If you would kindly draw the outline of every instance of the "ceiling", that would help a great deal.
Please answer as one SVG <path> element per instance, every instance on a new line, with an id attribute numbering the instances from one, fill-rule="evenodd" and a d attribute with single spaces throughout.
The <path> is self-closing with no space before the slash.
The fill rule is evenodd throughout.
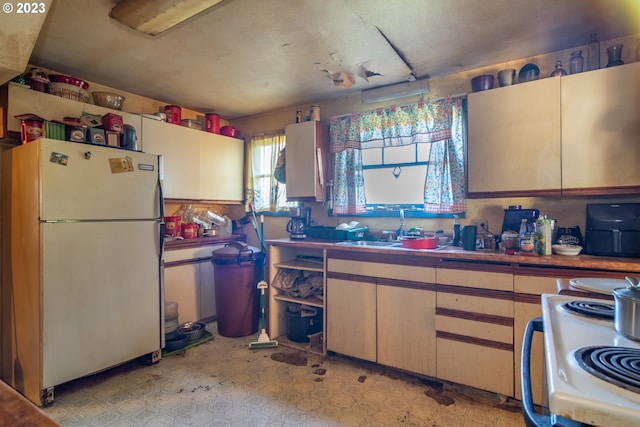
<path id="1" fill-rule="evenodd" d="M 139 33 L 109 18 L 109 11 L 118 2 L 111 0 L 55 0 L 38 38 L 30 60 L 33 64 L 171 104 L 202 112 L 215 111 L 228 120 L 287 107 L 347 96 L 369 88 L 407 81 L 412 73 L 420 80 L 588 44 L 590 33 L 597 32 L 601 41 L 640 33 L 640 2 L 636 0 L 304 0 L 227 0 L 156 36 Z"/>

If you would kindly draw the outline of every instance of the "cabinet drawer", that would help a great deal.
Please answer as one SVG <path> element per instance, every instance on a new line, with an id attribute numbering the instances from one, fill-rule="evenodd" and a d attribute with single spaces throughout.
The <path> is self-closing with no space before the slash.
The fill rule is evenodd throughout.
<path id="1" fill-rule="evenodd" d="M 514 275 L 514 292 L 521 293 L 540 295 L 543 293 L 550 293 L 555 294 L 558 292 L 557 285 L 557 278 L 553 277 L 544 277 L 528 276 Z"/>
<path id="2" fill-rule="evenodd" d="M 453 334 L 472 337 L 487 340 L 509 344 L 513 344 L 513 326 L 507 325 L 489 324 L 485 322 L 453 317 L 436 315 L 435 324 L 435 329 L 440 332 L 447 332 Z"/>
<path id="3" fill-rule="evenodd" d="M 437 292 L 437 307 L 466 312 L 500 316 L 512 318 L 514 311 L 512 300 L 498 299 L 442 292 Z"/>
<path id="4" fill-rule="evenodd" d="M 437 273 L 437 283 L 476 288 L 510 291 L 513 291 L 513 275 L 510 273 L 494 272 L 488 272 L 468 270 L 463 270 L 442 268 L 438 268 Z"/>
<path id="5" fill-rule="evenodd" d="M 437 377 L 446 380 L 509 396 L 514 396 L 514 378 L 513 369 L 514 365 L 513 352 L 452 340 L 437 338 Z"/>
<path id="6" fill-rule="evenodd" d="M 331 258 L 327 260 L 327 271 L 333 272 L 374 277 L 421 282 L 434 283 L 436 278 L 435 268 L 431 267 L 426 267 L 402 265 L 357 261 L 337 259 Z"/>

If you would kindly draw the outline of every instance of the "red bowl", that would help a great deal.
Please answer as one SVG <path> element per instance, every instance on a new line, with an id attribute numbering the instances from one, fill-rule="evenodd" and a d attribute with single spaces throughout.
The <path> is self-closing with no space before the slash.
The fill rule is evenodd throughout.
<path id="1" fill-rule="evenodd" d="M 435 249 L 437 246 L 437 237 L 402 237 L 401 240 L 402 245 L 404 248 L 415 249 Z"/>
<path id="2" fill-rule="evenodd" d="M 220 128 L 220 134 L 231 137 L 237 137 L 239 133 L 237 129 L 232 126 L 224 126 Z"/>
<path id="3" fill-rule="evenodd" d="M 82 89 L 87 90 L 89 86 L 87 82 L 77 78 L 69 76 L 63 75 L 58 75 L 54 74 L 49 76 L 50 82 L 65 83 L 73 85 L 81 88 Z"/>

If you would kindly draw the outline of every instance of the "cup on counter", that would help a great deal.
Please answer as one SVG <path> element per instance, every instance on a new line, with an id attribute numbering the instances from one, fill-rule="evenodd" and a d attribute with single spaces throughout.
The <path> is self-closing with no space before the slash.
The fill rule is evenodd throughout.
<path id="1" fill-rule="evenodd" d="M 473 225 L 465 225 L 462 229 L 462 246 L 464 250 L 476 250 L 477 226 Z"/>

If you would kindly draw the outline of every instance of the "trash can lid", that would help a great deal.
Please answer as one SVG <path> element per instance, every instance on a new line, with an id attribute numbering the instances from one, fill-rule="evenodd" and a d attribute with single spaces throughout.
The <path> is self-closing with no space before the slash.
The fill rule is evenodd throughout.
<path id="1" fill-rule="evenodd" d="M 238 242 L 236 241 L 228 243 L 223 247 L 212 251 L 212 262 L 219 264 L 230 264 L 259 261 L 262 255 L 260 249 L 252 246 L 250 246 L 243 242 Z"/>

